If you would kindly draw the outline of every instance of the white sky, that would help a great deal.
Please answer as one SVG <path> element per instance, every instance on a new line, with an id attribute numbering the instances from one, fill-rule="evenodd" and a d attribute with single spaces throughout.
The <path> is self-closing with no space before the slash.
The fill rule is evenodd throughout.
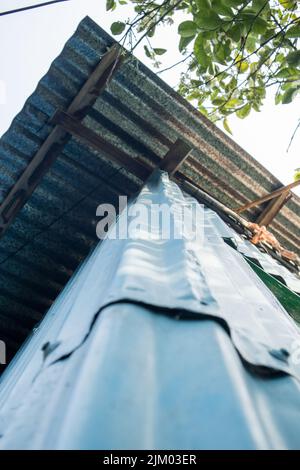
<path id="1" fill-rule="evenodd" d="M 0 17 L 0 136 L 6 131 L 15 115 L 19 112 L 28 96 L 32 93 L 41 77 L 45 74 L 54 58 L 59 54 L 66 41 L 73 33 L 82 18 L 88 15 L 109 33 L 111 23 L 116 20 L 124 20 L 131 15 L 132 9 L 127 6 L 120 7 L 113 13 L 104 11 L 106 0 L 72 0 L 67 2 L 21 13 Z M 297 134 L 288 154 L 286 150 L 290 138 L 300 116 L 300 97 L 291 104 L 275 106 L 270 95 L 261 113 L 252 112 L 244 121 L 231 116 L 229 121 L 233 134 L 233 139 L 237 142 L 284 183 L 290 183 L 293 179 L 294 168 L 300 167 L 300 130 Z M 171 65 L 181 58 L 178 52 L 178 40 L 176 28 L 161 28 L 153 43 L 157 47 L 168 48 L 168 53 L 161 57 L 164 66 Z M 0 10 L 4 11 L 41 2 L 43 0 L 1 0 Z M 181 68 L 178 67 L 161 75 L 163 79 L 173 86 L 177 84 Z M 134 53 L 151 68 L 151 64 L 145 56 L 141 47 Z M 295 191 L 300 195 L 300 188 Z"/>

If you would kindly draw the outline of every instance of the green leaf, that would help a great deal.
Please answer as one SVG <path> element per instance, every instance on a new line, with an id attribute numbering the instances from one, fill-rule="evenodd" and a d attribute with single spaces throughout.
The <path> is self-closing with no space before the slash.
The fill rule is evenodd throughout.
<path id="1" fill-rule="evenodd" d="M 198 62 L 204 70 L 208 70 L 207 69 L 211 63 L 211 61 L 206 53 L 204 48 L 203 37 L 201 33 L 197 35 L 197 37 L 194 44 L 194 53 L 196 58 Z"/>
<path id="2" fill-rule="evenodd" d="M 148 45 L 144 45 L 144 49 L 145 53 L 148 58 L 152 58 L 152 55 L 148 47 L 146 46 Z"/>
<path id="3" fill-rule="evenodd" d="M 251 110 L 251 105 L 252 104 L 248 103 L 245 105 L 236 112 L 237 118 L 238 116 L 241 120 L 242 119 L 246 118 L 249 114 Z"/>
<path id="4" fill-rule="evenodd" d="M 111 28 L 110 28 L 113 35 L 120 35 L 124 30 L 126 26 L 126 24 L 122 22 L 118 21 L 113 23 L 112 22 Z"/>
<path id="5" fill-rule="evenodd" d="M 231 91 L 236 88 L 238 82 L 236 77 L 232 77 L 227 86 L 228 90 Z"/>
<path id="6" fill-rule="evenodd" d="M 296 25 L 290 27 L 287 31 L 285 36 L 289 38 L 296 38 L 300 37 L 300 24 L 296 24 Z"/>
<path id="7" fill-rule="evenodd" d="M 239 16 L 243 21 L 246 26 L 247 30 L 247 34 L 249 30 L 250 31 L 257 34 L 262 34 L 267 30 L 268 26 L 268 22 L 261 17 L 256 15 L 255 13 L 247 11 L 242 11 Z"/>
<path id="8" fill-rule="evenodd" d="M 106 0 L 106 9 L 107 11 L 112 10 L 114 10 L 116 6 L 116 4 L 115 0 Z"/>
<path id="9" fill-rule="evenodd" d="M 285 9 L 290 10 L 294 10 L 296 6 L 296 3 L 298 3 L 294 0 L 279 0 L 279 2 Z"/>
<path id="10" fill-rule="evenodd" d="M 151 27 L 147 32 L 147 36 L 149 37 L 153 37 L 155 33 L 155 27 Z"/>
<path id="11" fill-rule="evenodd" d="M 202 105 L 198 106 L 199 111 L 205 116 L 208 116 L 208 112 L 206 108 Z"/>
<path id="12" fill-rule="evenodd" d="M 288 54 L 286 58 L 286 60 L 289 65 L 296 66 L 300 65 L 300 50 L 296 50 L 298 51 L 293 51 Z"/>
<path id="13" fill-rule="evenodd" d="M 187 9 L 189 8 L 189 4 L 187 2 L 183 2 L 179 4 L 178 4 L 176 8 L 178 10 Z"/>
<path id="14" fill-rule="evenodd" d="M 256 49 L 256 37 L 249 35 L 246 41 L 246 48 L 249 53 L 253 53 Z"/>
<path id="15" fill-rule="evenodd" d="M 226 2 L 224 2 L 221 0 L 212 0 L 212 7 L 213 11 L 219 15 L 231 18 L 233 16 L 233 12 L 231 8 L 226 5 Z"/>
<path id="16" fill-rule="evenodd" d="M 282 37 L 281 36 L 275 37 L 273 36 L 276 36 L 276 29 L 274 28 L 269 28 L 270 24 L 267 29 L 261 36 L 260 40 L 261 44 L 264 42 L 265 42 L 273 37 L 275 42 L 278 38 L 280 42 L 282 41 Z"/>
<path id="17" fill-rule="evenodd" d="M 294 177 L 294 181 L 299 181 L 300 179 L 300 168 L 296 169 L 295 170 Z"/>
<path id="18" fill-rule="evenodd" d="M 247 71 L 249 67 L 249 65 L 247 61 L 245 60 L 240 60 L 242 59 L 239 55 L 236 59 L 236 64 L 239 71 L 239 72 L 243 73 Z"/>
<path id="19" fill-rule="evenodd" d="M 299 87 L 289 87 L 284 93 L 282 99 L 282 104 L 287 104 L 291 103 L 293 99 L 294 99 L 296 95 L 299 90 Z"/>
<path id="20" fill-rule="evenodd" d="M 278 78 L 290 78 L 292 77 L 296 79 L 299 77 L 300 79 L 300 72 L 298 69 L 291 67 L 283 67 L 285 68 L 281 68 L 276 74 L 275 77 Z"/>
<path id="21" fill-rule="evenodd" d="M 238 105 L 241 105 L 242 104 L 241 100 L 240 100 L 237 98 L 233 98 L 229 100 L 226 104 L 226 108 L 233 108 Z"/>
<path id="22" fill-rule="evenodd" d="M 229 46 L 230 41 L 225 41 L 223 42 L 219 42 L 214 48 L 213 53 L 214 51 L 215 60 L 220 63 L 224 65 L 226 65 L 228 59 L 230 59 L 230 56 L 231 50 Z"/>
<path id="23" fill-rule="evenodd" d="M 226 31 L 226 33 L 233 41 L 238 42 L 241 40 L 242 34 L 242 28 L 240 24 L 236 24 Z"/>
<path id="24" fill-rule="evenodd" d="M 281 103 L 282 99 L 282 95 L 280 93 L 276 93 L 275 98 L 275 105 L 277 105 Z"/>
<path id="25" fill-rule="evenodd" d="M 280 53 L 276 55 L 276 60 L 278 63 L 282 63 L 285 62 L 285 54 L 281 53 Z"/>
<path id="26" fill-rule="evenodd" d="M 244 3 L 244 0 L 226 0 L 226 4 L 230 7 L 236 8 L 243 3 Z"/>
<path id="27" fill-rule="evenodd" d="M 287 67 L 280 69 L 275 75 L 276 78 L 288 78 L 290 75 L 289 68 Z"/>
<path id="28" fill-rule="evenodd" d="M 228 122 L 227 118 L 226 117 L 223 121 L 223 126 L 226 131 L 230 134 L 232 135 L 233 134 Z"/>
<path id="29" fill-rule="evenodd" d="M 212 99 L 212 104 L 216 106 L 220 106 L 224 104 L 224 98 L 217 98 L 213 100 Z"/>
<path id="30" fill-rule="evenodd" d="M 255 101 L 252 105 L 253 109 L 257 112 L 260 112 L 260 105 L 259 103 L 255 103 Z"/>
<path id="31" fill-rule="evenodd" d="M 178 32 L 181 37 L 187 38 L 192 37 L 192 38 L 196 35 L 197 31 L 197 24 L 193 21 L 185 21 L 181 23 L 178 28 Z"/>
<path id="32" fill-rule="evenodd" d="M 223 24 L 223 21 L 214 11 L 205 9 L 202 9 L 197 12 L 197 14 L 194 19 L 199 27 L 204 30 L 213 30 L 217 28 Z"/>
<path id="33" fill-rule="evenodd" d="M 252 5 L 251 7 L 255 13 L 257 13 L 261 12 L 261 14 L 269 7 L 268 2 L 265 1 L 267 0 L 254 0 L 252 1 Z"/>
<path id="34" fill-rule="evenodd" d="M 211 1 L 209 0 L 196 0 L 196 3 L 199 9 L 211 9 Z"/>
<path id="35" fill-rule="evenodd" d="M 181 35 L 179 43 L 179 51 L 182 52 L 194 38 L 193 36 L 189 37 L 182 37 Z"/>
<path id="36" fill-rule="evenodd" d="M 153 50 L 156 55 L 161 55 L 165 54 L 167 50 L 162 48 L 154 48 Z"/>
<path id="37" fill-rule="evenodd" d="M 217 35 L 217 34 L 215 30 L 203 30 L 201 31 L 203 35 L 204 40 L 205 39 L 216 39 Z"/>
<path id="38" fill-rule="evenodd" d="M 219 43 L 214 49 L 214 60 L 224 65 L 226 64 L 225 60 L 226 56 L 224 47 L 222 43 Z"/>

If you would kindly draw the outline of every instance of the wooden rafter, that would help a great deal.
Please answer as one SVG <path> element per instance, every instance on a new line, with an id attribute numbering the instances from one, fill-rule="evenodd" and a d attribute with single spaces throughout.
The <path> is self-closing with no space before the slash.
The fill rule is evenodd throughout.
<path id="1" fill-rule="evenodd" d="M 285 191 L 279 196 L 278 196 L 270 201 L 270 202 L 256 220 L 256 224 L 267 227 L 273 220 L 282 208 L 286 203 L 292 196 L 292 193 L 289 191 Z"/>
<path id="2" fill-rule="evenodd" d="M 71 136 L 61 127 L 56 124 L 52 131 L 34 156 L 22 174 L 11 189 L 3 201 L 0 207 L 0 236 L 3 235 L 15 218 L 18 212 L 26 202 L 44 175 L 60 153 L 60 152 Z M 124 58 L 122 51 L 119 45 L 114 45 L 102 58 L 79 92 L 68 107 L 67 112 L 78 119 L 82 119 L 86 114 L 88 109 L 95 101 L 112 77 Z"/>
<path id="3" fill-rule="evenodd" d="M 110 159 L 119 164 L 144 181 L 149 176 L 152 170 L 145 162 L 140 162 L 138 159 L 134 158 L 124 151 L 107 141 L 100 135 L 85 126 L 78 120 L 69 114 L 62 111 L 57 111 L 51 120 L 66 132 L 72 135 L 91 147 L 110 158 Z"/>
<path id="4" fill-rule="evenodd" d="M 53 117 L 52 122 L 83 142 L 111 159 L 125 168 L 143 181 L 150 175 L 153 169 L 143 160 L 137 158 L 133 158 L 125 151 L 108 142 L 107 140 L 84 125 L 78 120 L 69 114 L 62 111 L 57 111 Z M 161 169 L 168 172 L 171 176 L 174 175 L 181 165 L 190 154 L 191 149 L 182 139 L 177 139 L 171 146 L 169 150 L 158 166 Z"/>
<path id="5" fill-rule="evenodd" d="M 279 196 L 283 193 L 288 191 L 300 185 L 300 180 L 298 180 L 274 191 L 274 192 L 268 194 L 260 198 L 241 206 L 235 210 L 238 214 L 243 212 L 251 208 L 259 205 L 263 203 Z"/>

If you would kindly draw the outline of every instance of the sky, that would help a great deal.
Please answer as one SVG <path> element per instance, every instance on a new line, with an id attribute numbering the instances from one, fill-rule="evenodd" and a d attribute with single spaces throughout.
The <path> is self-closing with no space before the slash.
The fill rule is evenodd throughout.
<path id="1" fill-rule="evenodd" d="M 51 63 L 61 51 L 65 43 L 73 33 L 81 19 L 88 15 L 109 33 L 112 21 L 127 19 L 132 16 L 132 9 L 128 5 L 117 8 L 114 12 L 106 12 L 105 5 L 107 0 L 70 0 L 70 1 L 7 16 L 0 17 L 0 136 L 6 131 L 15 115 L 21 110 L 26 99 L 34 90 L 39 80 L 47 71 Z M 288 154 L 286 150 L 291 136 L 300 116 L 300 96 L 290 105 L 274 105 L 274 99 L 271 93 L 267 98 L 261 113 L 253 112 L 244 120 L 231 116 L 229 121 L 233 134 L 232 138 L 285 184 L 292 182 L 294 169 L 300 167 L 300 129 L 297 134 Z M 164 68 L 171 65 L 182 58 L 177 49 L 178 37 L 175 25 L 173 28 L 161 27 L 153 42 L 154 47 L 167 47 L 168 51 L 161 59 Z M 1 0 L 0 12 L 39 3 L 43 0 Z M 175 88 L 182 70 L 180 66 L 159 76 Z M 152 68 L 152 63 L 146 58 L 141 45 L 135 52 L 139 59 Z M 295 192 L 300 196 L 300 187 Z M 218 126 L 223 129 L 222 124 Z"/>

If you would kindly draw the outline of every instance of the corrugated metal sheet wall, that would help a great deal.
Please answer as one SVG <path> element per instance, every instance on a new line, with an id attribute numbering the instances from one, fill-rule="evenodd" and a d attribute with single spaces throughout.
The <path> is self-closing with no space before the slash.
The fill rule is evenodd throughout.
<path id="1" fill-rule="evenodd" d="M 226 245 L 220 235 L 223 221 L 198 205 L 202 218 L 196 220 L 196 233 L 203 233 L 202 243 L 191 237 L 191 228 L 180 238 L 162 239 L 163 221 L 157 217 L 158 225 L 149 225 L 144 217 L 140 229 L 131 230 L 129 239 L 105 240 L 86 261 L 54 304 L 42 324 L 6 374 L 0 387 L 0 447 L 4 449 L 108 449 L 276 449 L 299 448 L 300 392 L 299 388 L 300 366 L 293 359 L 293 342 L 299 340 L 299 330 L 287 314 L 238 252 Z M 156 174 L 144 188 L 136 203 L 167 203 L 177 209 L 171 213 L 174 226 L 180 224 L 180 209 L 191 202 L 165 174 Z M 122 231 L 129 217 L 123 212 L 118 224 Z"/>

